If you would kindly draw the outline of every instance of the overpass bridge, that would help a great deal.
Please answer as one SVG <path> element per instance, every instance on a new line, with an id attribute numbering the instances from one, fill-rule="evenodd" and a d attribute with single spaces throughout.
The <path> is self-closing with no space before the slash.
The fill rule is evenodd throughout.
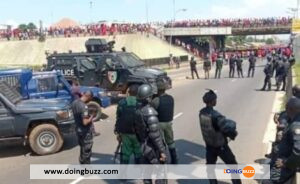
<path id="1" fill-rule="evenodd" d="M 167 28 L 163 28 L 162 34 L 165 36 L 207 36 L 226 35 L 234 35 L 232 36 L 241 35 L 261 35 L 282 34 L 290 34 L 291 32 L 292 26 L 290 23 L 289 25 L 282 26 L 284 25 L 278 26 L 273 26 L 251 27 L 181 27 Z"/>
<path id="2" fill-rule="evenodd" d="M 261 35 L 284 34 L 290 34 L 292 31 L 292 24 L 286 24 L 288 25 L 266 26 L 241 27 L 229 27 L 231 26 L 225 27 L 176 27 L 162 28 L 161 30 L 161 34 L 168 39 L 172 38 L 172 42 L 173 41 L 177 38 L 198 37 L 204 36 L 208 36 L 212 39 L 210 39 L 217 49 L 221 49 L 225 48 L 225 36 L 252 35 Z"/>

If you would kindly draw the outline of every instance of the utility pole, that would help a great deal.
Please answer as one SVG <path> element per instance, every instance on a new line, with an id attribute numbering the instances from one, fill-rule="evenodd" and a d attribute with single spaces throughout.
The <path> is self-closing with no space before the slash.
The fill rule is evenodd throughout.
<path id="1" fill-rule="evenodd" d="M 148 0 L 145 0 L 146 12 L 146 23 L 149 24 L 149 13 Z"/>
<path id="2" fill-rule="evenodd" d="M 93 21 L 93 17 L 92 19 L 93 15 L 93 1 L 91 1 L 89 2 L 90 6 L 90 18 L 91 24 Z"/>
<path id="3" fill-rule="evenodd" d="M 297 9 L 296 15 L 297 20 L 299 17 L 299 6 L 300 0 L 297 0 L 297 6 L 296 11 Z"/>

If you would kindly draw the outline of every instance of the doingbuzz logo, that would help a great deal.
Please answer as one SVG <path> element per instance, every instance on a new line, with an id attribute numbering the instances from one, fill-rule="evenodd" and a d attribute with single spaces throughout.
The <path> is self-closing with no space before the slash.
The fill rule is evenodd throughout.
<path id="1" fill-rule="evenodd" d="M 254 176 L 255 174 L 255 169 L 251 166 L 245 166 L 247 167 L 243 168 L 243 174 L 246 178 L 250 178 Z"/>
<path id="2" fill-rule="evenodd" d="M 255 174 L 255 169 L 251 166 L 247 166 L 242 169 L 224 169 L 224 173 L 227 174 L 243 174 L 244 176 L 244 177 L 248 178 L 252 178 Z"/>

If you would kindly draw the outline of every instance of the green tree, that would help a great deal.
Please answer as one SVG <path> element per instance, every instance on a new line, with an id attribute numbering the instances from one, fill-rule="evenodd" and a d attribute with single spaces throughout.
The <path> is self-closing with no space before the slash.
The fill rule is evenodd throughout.
<path id="1" fill-rule="evenodd" d="M 268 38 L 265 43 L 269 45 L 272 44 L 276 43 L 275 42 L 273 38 Z"/>
<path id="2" fill-rule="evenodd" d="M 25 24 L 21 24 L 17 27 L 22 31 L 28 30 L 27 29 L 27 25 Z"/>
<path id="3" fill-rule="evenodd" d="M 37 29 L 36 25 L 34 23 L 30 22 L 27 26 L 27 29 L 32 30 L 33 30 Z"/>

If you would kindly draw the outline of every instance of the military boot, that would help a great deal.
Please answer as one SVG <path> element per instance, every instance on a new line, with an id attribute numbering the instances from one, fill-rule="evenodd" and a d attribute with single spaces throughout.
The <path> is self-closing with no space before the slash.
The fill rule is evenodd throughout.
<path id="1" fill-rule="evenodd" d="M 169 148 L 170 155 L 171 159 L 171 164 L 178 164 L 178 159 L 177 155 L 176 148 Z"/>

